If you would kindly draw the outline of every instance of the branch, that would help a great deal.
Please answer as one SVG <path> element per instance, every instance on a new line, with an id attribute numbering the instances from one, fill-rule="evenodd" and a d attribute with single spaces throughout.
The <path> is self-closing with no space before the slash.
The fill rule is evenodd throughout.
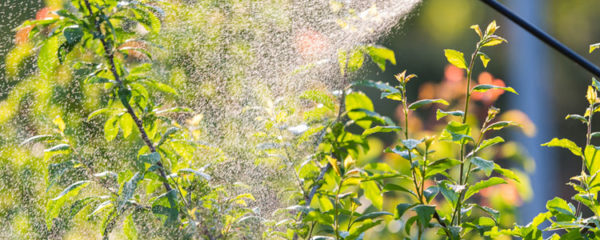
<path id="1" fill-rule="evenodd" d="M 128 102 L 121 101 L 125 107 L 128 113 L 134 121 L 141 135 L 141 137 L 144 142 L 148 147 L 152 153 L 157 152 L 152 142 L 149 138 L 143 126 L 143 123 L 140 118 L 136 115 L 134 110 Z M 110 70 L 113 76 L 120 87 L 125 87 L 116 69 L 116 65 L 114 61 L 114 56 L 107 43 L 104 37 L 100 37 L 99 39 L 101 42 L 104 49 L 105 57 L 108 61 L 110 65 Z M 164 170 L 164 166 L 160 160 L 156 163 L 159 167 L 157 170 L 160 176 L 164 179 L 163 184 L 167 192 L 172 190 L 172 188 L 168 182 L 167 175 Z M 98 33 L 102 35 L 102 31 L 99 23 L 98 22 L 97 18 L 93 18 L 94 20 L 94 24 Z M 94 16 L 89 0 L 84 0 L 86 6 L 90 15 L 90 16 Z"/>

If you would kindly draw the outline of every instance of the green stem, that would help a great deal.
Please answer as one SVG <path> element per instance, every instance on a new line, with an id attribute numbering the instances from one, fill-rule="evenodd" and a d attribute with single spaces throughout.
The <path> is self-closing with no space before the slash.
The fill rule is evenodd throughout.
<path id="1" fill-rule="evenodd" d="M 334 209 L 335 213 L 334 218 L 334 227 L 336 238 L 336 239 L 340 239 L 339 230 L 339 216 L 338 204 L 340 204 L 339 197 L 339 195 L 343 186 L 344 180 L 345 180 L 344 177 L 341 177 L 341 180 L 339 184 L 338 191 L 337 189 L 334 205 Z"/>
<path id="2" fill-rule="evenodd" d="M 480 49 L 480 45 L 479 42 L 476 46 L 476 49 L 471 56 L 470 62 L 467 71 L 467 78 L 466 99 L 464 113 L 462 121 L 463 124 L 466 124 L 468 113 L 469 105 L 471 94 L 471 88 L 470 84 L 471 84 L 472 73 L 476 56 Z M 464 171 L 465 151 L 466 143 L 461 141 L 460 162 L 460 166 L 459 185 L 464 185 L 465 183 L 463 178 L 465 174 Z M 462 206 L 462 197 L 465 191 L 463 190 L 460 195 L 456 205 L 455 211 L 452 218 L 452 222 L 453 224 L 456 217 L 456 226 L 460 225 L 461 221 L 461 215 L 460 210 Z"/>

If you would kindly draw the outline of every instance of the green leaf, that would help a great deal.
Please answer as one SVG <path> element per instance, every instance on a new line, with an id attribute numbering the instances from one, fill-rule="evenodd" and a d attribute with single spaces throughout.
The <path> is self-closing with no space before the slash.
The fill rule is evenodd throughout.
<path id="1" fill-rule="evenodd" d="M 550 211 L 555 215 L 559 215 L 557 216 L 556 216 L 558 221 L 565 220 L 569 220 L 575 217 L 575 210 L 573 206 L 561 198 L 559 197 L 555 197 L 555 198 L 547 202 L 546 207 L 549 211 Z"/>
<path id="2" fill-rule="evenodd" d="M 360 222 L 368 219 L 372 219 L 377 218 L 379 217 L 388 215 L 393 216 L 393 214 L 389 212 L 383 211 L 379 211 L 377 212 L 373 212 L 365 214 L 359 217 L 355 220 L 354 219 L 354 223 Z"/>
<path id="3" fill-rule="evenodd" d="M 591 53 L 595 50 L 599 48 L 600 48 L 600 43 L 595 43 L 597 44 L 591 44 L 589 48 L 589 53 Z"/>
<path id="4" fill-rule="evenodd" d="M 494 169 L 494 162 L 478 157 L 473 157 L 470 161 L 485 173 L 485 175 L 489 177 L 491 173 Z"/>
<path id="5" fill-rule="evenodd" d="M 598 147 L 591 145 L 587 145 L 585 149 L 584 157 L 585 157 L 586 166 L 590 174 L 590 175 L 594 175 L 599 169 L 600 171 L 600 147 Z"/>
<path id="6" fill-rule="evenodd" d="M 139 160 L 144 163 L 149 163 L 147 164 L 153 165 L 155 164 L 161 160 L 161 155 L 157 152 L 151 152 L 153 153 L 144 154 L 139 156 Z"/>
<path id="7" fill-rule="evenodd" d="M 487 84 L 480 84 L 482 85 L 478 85 L 473 88 L 472 91 L 479 92 L 485 92 L 492 89 L 499 89 L 514 93 L 518 95 L 518 93 L 511 87 L 505 87 L 493 85 Z"/>
<path id="8" fill-rule="evenodd" d="M 299 97 L 300 99 L 309 100 L 310 100 L 318 104 L 321 104 L 331 110 L 335 110 L 336 106 L 335 105 L 335 101 L 333 97 L 327 93 L 323 91 L 315 90 L 305 90 Z"/>
<path id="9" fill-rule="evenodd" d="M 449 63 L 450 63 L 459 68 L 467 70 L 467 67 L 466 62 L 464 58 L 464 54 L 461 52 L 455 50 L 449 49 L 445 49 L 445 55 Z"/>
<path id="10" fill-rule="evenodd" d="M 436 120 L 438 120 L 446 116 L 450 115 L 454 116 L 461 117 L 465 114 L 464 113 L 463 111 L 449 111 L 447 112 L 440 109 L 437 109 L 436 116 Z"/>
<path id="11" fill-rule="evenodd" d="M 449 141 L 465 144 L 469 141 L 474 141 L 474 139 L 470 136 L 471 130 L 470 126 L 469 125 L 454 121 L 450 121 L 446 127 L 443 131 L 440 137 L 440 140 L 444 140 Z"/>
<path id="12" fill-rule="evenodd" d="M 393 51 L 384 47 L 372 46 L 368 46 L 366 49 L 371 58 L 379 67 L 382 71 L 385 71 L 386 67 L 386 60 L 391 62 L 394 65 L 396 65 L 396 60 L 395 55 Z"/>
<path id="13" fill-rule="evenodd" d="M 57 35 L 44 41 L 43 45 L 40 49 L 38 56 L 38 69 L 40 70 L 40 74 L 44 77 L 54 76 L 55 72 L 54 73 L 55 68 L 59 66 L 59 61 L 57 53 L 59 48 L 59 41 Z"/>
<path id="14" fill-rule="evenodd" d="M 582 152 L 581 148 L 576 145 L 575 143 L 568 139 L 563 139 L 553 138 L 551 141 L 543 144 L 540 146 L 553 147 L 559 147 L 567 149 L 571 151 L 574 155 L 578 156 L 582 156 Z"/>
<path id="15" fill-rule="evenodd" d="M 152 212 L 156 215 L 163 221 L 165 226 L 168 226 L 176 224 L 178 219 L 178 215 L 177 194 L 176 190 L 172 190 L 161 195 L 154 200 L 152 204 Z"/>
<path id="16" fill-rule="evenodd" d="M 66 127 L 64 122 L 62 118 L 61 118 L 59 114 L 58 117 L 57 115 L 53 121 L 54 125 L 61 131 L 59 132 L 64 132 L 65 128 Z"/>
<path id="17" fill-rule="evenodd" d="M 415 110 L 422 107 L 423 106 L 434 103 L 437 103 L 441 104 L 446 105 L 450 104 L 446 101 L 442 99 L 423 99 L 425 100 L 420 100 L 413 103 L 409 105 L 409 109 L 414 110 Z"/>
<path id="18" fill-rule="evenodd" d="M 431 163 L 427 166 L 427 169 L 425 178 L 427 179 L 436 175 L 437 174 L 441 173 L 445 173 L 445 171 L 461 163 L 459 162 L 461 161 L 454 159 L 444 158 Z"/>
<path id="19" fill-rule="evenodd" d="M 112 110 L 108 108 L 103 108 L 101 109 L 95 110 L 95 111 L 89 114 L 87 119 L 88 121 L 92 118 L 100 114 L 109 112 Z"/>
<path id="20" fill-rule="evenodd" d="M 23 146 L 29 144 L 29 143 L 33 143 L 45 141 L 57 139 L 57 137 L 53 135 L 38 135 L 29 138 L 20 143 L 19 147 L 20 146 Z"/>
<path id="21" fill-rule="evenodd" d="M 334 207 L 330 199 L 325 195 L 320 194 L 317 198 L 316 200 L 317 200 L 319 204 L 319 208 L 321 212 L 327 212 L 333 209 L 334 209 Z"/>
<path id="22" fill-rule="evenodd" d="M 125 219 L 123 225 L 123 231 L 125 235 L 128 240 L 137 240 L 138 238 L 138 233 L 133 220 L 133 214 L 129 214 Z"/>
<path id="23" fill-rule="evenodd" d="M 496 136 L 495 138 L 489 139 L 484 140 L 473 152 L 475 153 L 480 151 L 486 148 L 499 143 L 503 143 L 505 141 L 502 137 Z"/>
<path id="24" fill-rule="evenodd" d="M 78 191 L 88 185 L 91 181 L 87 180 L 82 180 L 84 181 L 79 181 L 72 184 L 63 190 L 59 195 L 52 199 L 50 200 L 55 201 L 57 201 L 58 200 L 70 192 L 74 190 L 76 190 Z"/>
<path id="25" fill-rule="evenodd" d="M 118 115 L 115 115 L 111 117 L 105 122 L 104 129 L 104 134 L 106 141 L 111 142 L 118 135 L 119 129 L 119 121 L 118 123 L 119 118 Z"/>
<path id="26" fill-rule="evenodd" d="M 511 126 L 518 126 L 518 124 L 514 122 L 508 121 L 499 121 L 490 125 L 484 129 L 484 133 L 485 132 L 492 130 L 500 130 L 506 127 Z"/>
<path id="27" fill-rule="evenodd" d="M 396 219 L 400 219 L 408 209 L 409 209 L 416 205 L 416 204 L 405 203 L 401 203 L 396 206 Z"/>
<path id="28" fill-rule="evenodd" d="M 96 84 L 113 83 L 118 83 L 115 81 L 110 79 L 97 76 L 93 75 L 95 76 L 91 76 L 87 78 L 86 78 L 84 82 L 87 84 Z"/>
<path id="29" fill-rule="evenodd" d="M 203 172 L 203 171 L 191 169 L 192 168 L 183 168 L 185 169 L 181 169 L 177 172 L 182 173 L 190 173 L 194 174 L 199 177 L 203 178 L 208 181 L 211 180 L 211 176 Z"/>
<path id="30" fill-rule="evenodd" d="M 347 95 L 345 99 L 345 105 L 348 112 L 348 117 L 353 120 L 357 121 L 356 124 L 360 126 L 364 129 L 369 129 L 371 125 L 372 121 L 358 121 L 358 120 L 367 116 L 367 114 L 363 112 L 352 112 L 352 110 L 358 109 L 362 109 L 370 111 L 374 111 L 373 103 L 371 101 L 364 93 L 360 92 L 354 92 Z"/>
<path id="31" fill-rule="evenodd" d="M 483 47 L 495 46 L 501 44 L 505 42 L 507 42 L 507 40 L 499 36 L 495 35 L 492 35 L 488 37 L 488 38 L 482 46 Z"/>
<path id="32" fill-rule="evenodd" d="M 46 153 L 49 153 L 65 151 L 70 150 L 70 145 L 66 144 L 59 144 L 43 151 Z"/>
<path id="33" fill-rule="evenodd" d="M 416 148 L 418 144 L 422 143 L 423 141 L 423 139 L 419 140 L 413 139 L 405 139 L 407 140 L 402 140 L 402 144 L 409 150 L 412 150 Z"/>
<path id="34" fill-rule="evenodd" d="M 139 182 L 144 178 L 144 173 L 140 172 L 136 172 L 131 178 L 131 179 L 124 183 L 122 187 L 121 193 L 119 197 L 119 199 L 117 203 L 117 209 L 120 213 L 124 208 L 127 202 L 132 198 L 135 191 Z"/>
<path id="35" fill-rule="evenodd" d="M 477 193 L 481 190 L 495 185 L 507 183 L 504 179 L 497 177 L 493 177 L 486 180 L 483 180 L 473 185 L 466 191 L 464 199 L 466 200 L 470 198 L 473 195 Z"/>
<path id="36" fill-rule="evenodd" d="M 435 211 L 435 206 L 431 205 L 418 205 L 413 208 L 414 210 L 417 214 L 417 220 L 421 225 L 422 226 L 428 226 L 429 223 L 432 217 L 436 210 Z"/>
<path id="37" fill-rule="evenodd" d="M 565 120 L 572 119 L 580 120 L 584 124 L 588 122 L 586 118 L 580 115 L 576 114 L 570 114 L 565 117 Z"/>
<path id="38" fill-rule="evenodd" d="M 594 132 L 590 134 L 591 139 L 592 138 L 595 138 L 600 137 L 600 132 Z"/>
<path id="39" fill-rule="evenodd" d="M 390 183 L 384 185 L 383 191 L 387 192 L 392 191 L 399 191 L 408 193 L 416 197 L 418 196 L 411 190 L 405 188 L 399 185 L 394 184 Z"/>
<path id="40" fill-rule="evenodd" d="M 378 209 L 382 209 L 383 205 L 383 199 L 382 192 L 378 185 L 375 181 L 362 181 L 359 186 L 363 189 L 365 197 L 371 201 L 374 207 Z"/>
<path id="41" fill-rule="evenodd" d="M 482 52 L 478 52 L 478 56 L 479 56 L 482 63 L 485 69 L 486 67 L 487 69 L 487 66 L 490 60 L 489 56 Z"/>
<path id="42" fill-rule="evenodd" d="M 434 185 L 429 187 L 423 191 L 423 195 L 424 195 L 428 202 L 430 201 L 439 193 L 440 189 L 439 187 Z"/>
<path id="43" fill-rule="evenodd" d="M 458 200 L 459 194 L 463 189 L 464 191 L 464 186 L 454 185 L 450 182 L 446 180 L 441 181 L 438 185 L 443 196 L 445 197 L 448 202 L 452 203 L 452 205 L 455 205 Z"/>
<path id="44" fill-rule="evenodd" d="M 503 168 L 499 165 L 498 164 L 494 164 L 494 171 L 505 177 L 506 177 L 520 183 L 520 181 L 517 175 L 512 171 L 508 169 Z"/>
<path id="45" fill-rule="evenodd" d="M 131 133 L 135 124 L 133 118 L 128 114 L 123 114 L 119 119 L 119 124 L 121 128 L 123 131 L 123 138 L 127 138 Z"/>
<path id="46" fill-rule="evenodd" d="M 351 73 L 352 72 L 356 71 L 362 67 L 364 61 L 364 57 L 363 53 L 360 49 L 357 49 L 353 50 L 348 61 L 348 69 Z"/>
<path id="47" fill-rule="evenodd" d="M 370 229 L 378 225 L 383 221 L 381 220 L 373 221 L 369 219 L 358 225 L 358 227 L 353 227 L 350 231 L 349 235 L 344 239 L 346 240 L 362 240 L 365 232 Z"/>
<path id="48" fill-rule="evenodd" d="M 74 26 L 70 26 L 65 28 L 64 27 L 63 34 L 66 40 L 67 44 L 72 45 L 74 45 L 80 42 L 84 34 L 82 30 L 79 26 L 75 25 Z"/>
<path id="49" fill-rule="evenodd" d="M 375 88 L 383 92 L 390 93 L 400 93 L 400 91 L 394 87 L 389 85 L 390 84 L 379 81 L 365 80 L 361 80 L 363 81 L 357 81 L 352 84 L 354 86 L 362 86 Z M 382 98 L 384 97 L 382 94 Z"/>
<path id="50" fill-rule="evenodd" d="M 365 130 L 362 134 L 363 137 L 371 135 L 375 133 L 380 133 L 395 132 L 402 131 L 402 128 L 398 126 L 376 126 Z"/>

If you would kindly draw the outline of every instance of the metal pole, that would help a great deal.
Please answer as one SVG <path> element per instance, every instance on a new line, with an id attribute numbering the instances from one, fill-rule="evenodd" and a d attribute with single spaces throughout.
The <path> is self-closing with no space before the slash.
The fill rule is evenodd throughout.
<path id="1" fill-rule="evenodd" d="M 567 47 L 563 44 L 551 36 L 519 16 L 501 4 L 494 0 L 481 0 L 481 1 L 497 11 L 525 30 L 556 50 L 576 63 L 587 70 L 595 76 L 600 78 L 600 68 L 595 65 L 572 50 Z M 520 0 L 525 2 L 528 0 Z"/>
<path id="2" fill-rule="evenodd" d="M 553 109 L 548 103 L 551 99 L 553 84 L 547 83 L 550 77 L 549 70 L 548 52 L 542 43 L 536 40 L 531 34 L 515 25 L 508 25 L 510 47 L 509 48 L 509 84 L 520 92 L 519 96 L 509 98 L 511 107 L 522 111 L 530 117 L 537 127 L 537 132 L 534 137 L 516 136 L 518 140 L 526 150 L 528 155 L 535 160 L 535 172 L 530 175 L 532 188 L 534 192 L 533 198 L 520 209 L 519 224 L 526 224 L 540 212 L 545 210 L 546 201 L 551 199 L 555 194 L 557 183 L 553 176 L 557 169 L 557 160 L 553 149 L 541 147 L 540 144 L 548 141 L 554 135 Z M 537 24 L 542 24 L 544 0 L 511 0 L 511 6 L 533 22 Z"/>

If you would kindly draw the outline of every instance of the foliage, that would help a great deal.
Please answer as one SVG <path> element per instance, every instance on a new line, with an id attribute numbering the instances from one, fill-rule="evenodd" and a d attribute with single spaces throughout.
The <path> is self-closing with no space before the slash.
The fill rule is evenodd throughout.
<path id="1" fill-rule="evenodd" d="M 565 138 L 561 139 L 555 138 L 541 146 L 563 148 L 569 150 L 572 154 L 581 159 L 581 175 L 573 176 L 567 185 L 573 187 L 575 194 L 571 197 L 572 203 L 557 196 L 546 203 L 547 212 L 540 213 L 528 224 L 524 226 L 516 225 L 513 229 L 500 231 L 500 233 L 519 237 L 526 239 L 543 239 L 543 232 L 553 233 L 549 239 L 596 239 L 600 235 L 598 219 L 600 202 L 598 201 L 599 181 L 597 177 L 600 167 L 597 154 L 599 147 L 592 144 L 592 139 L 599 134 L 592 130 L 593 117 L 599 108 L 598 92 L 600 91 L 600 82 L 593 77 L 585 95 L 588 105 L 583 115 L 575 114 L 568 114 L 565 119 L 575 119 L 584 124 L 587 128 L 585 145 L 579 146 L 571 140 Z M 591 53 L 598 48 L 599 44 L 594 44 L 589 47 Z"/>
<path id="2" fill-rule="evenodd" d="M 409 115 L 428 105 L 450 105 L 445 99 L 423 99 L 413 102 L 408 102 L 407 85 L 416 75 L 403 72 L 396 75 L 397 85 L 393 86 L 383 82 L 359 81 L 347 85 L 339 96 L 338 107 L 333 107 L 333 96 L 325 92 L 307 91 L 304 96 L 315 103 L 316 108 L 325 108 L 319 118 L 305 118 L 318 120 L 309 121 L 300 140 L 306 139 L 308 134 L 317 139 L 317 152 L 294 168 L 298 188 L 294 195 L 297 203 L 284 210 L 292 212 L 284 222 L 297 230 L 271 233 L 290 239 L 364 239 L 368 230 L 393 220 L 402 221 L 404 230 L 402 234 L 407 240 L 412 235 L 420 239 L 425 238 L 425 234 L 436 230 L 440 237 L 450 239 L 462 239 L 476 234 L 488 239 L 490 231 L 499 227 L 499 210 L 467 201 L 480 191 L 495 185 L 506 183 L 508 179 L 519 181 L 515 173 L 478 155 L 488 148 L 505 141 L 500 137 L 486 138 L 491 133 L 517 123 L 506 121 L 495 121 L 500 110 L 491 106 L 478 134 L 473 133 L 472 126 L 467 123 L 470 96 L 476 92 L 485 92 L 497 89 L 516 93 L 511 87 L 483 84 L 471 87 L 471 76 L 476 59 L 480 58 L 485 67 L 490 60 L 481 50 L 485 47 L 498 45 L 506 40 L 494 34 L 498 27 L 492 22 L 483 34 L 477 25 L 473 27 L 480 37 L 468 65 L 461 52 L 446 49 L 446 56 L 449 62 L 467 71 L 466 99 L 463 111 L 437 111 L 437 119 L 449 116 L 460 117 L 461 121 L 451 121 L 437 134 L 422 138 L 411 138 Z M 403 161 L 407 161 L 408 171 L 396 168 L 384 162 L 364 160 L 370 149 L 369 138 L 371 134 L 398 132 L 402 137 L 397 146 L 386 149 L 385 154 L 395 155 Z M 351 91 L 356 86 L 375 88 L 381 91 L 381 97 L 400 102 L 404 121 L 404 126 L 398 126 L 390 119 L 375 112 L 372 101 L 363 93 Z M 342 78 L 349 72 L 357 69 L 350 64 L 357 61 L 347 60 L 346 51 L 341 50 L 340 63 Z M 388 194 L 406 195 L 406 199 L 390 209 L 385 200 Z M 453 150 L 440 155 L 435 152 L 444 148 L 449 143 L 455 145 L 459 151 L 458 157 Z M 281 140 L 293 141 L 294 139 L 279 137 L 279 144 L 287 144 Z M 278 124 L 284 124 L 286 120 L 280 119 Z"/>
<path id="3" fill-rule="evenodd" d="M 315 239 L 366 239 L 377 228 L 392 222 L 401 224 L 400 236 L 406 238 L 430 238 L 461 239 L 476 236 L 489 239 L 505 234 L 520 236 L 527 231 L 538 233 L 537 226 L 545 220 L 561 222 L 552 229 L 571 229 L 575 225 L 589 230 L 581 234 L 594 234 L 595 218 L 575 218 L 581 211 L 560 198 L 549 202 L 549 212 L 542 214 L 531 225 L 504 231 L 500 211 L 481 203 L 483 191 L 497 185 L 520 181 L 516 173 L 494 162 L 491 155 L 504 140 L 501 136 L 490 137 L 491 133 L 517 123 L 497 120 L 500 110 L 485 103 L 486 114 L 479 125 L 469 105 L 475 99 L 489 93 L 495 100 L 503 91 L 517 93 L 513 88 L 487 82 L 471 87 L 475 64 L 478 58 L 486 68 L 491 58 L 481 50 L 507 41 L 495 34 L 498 28 L 493 21 L 484 32 L 476 25 L 471 27 L 480 38 L 468 63 L 461 51 L 445 50 L 447 61 L 467 73 L 462 110 L 455 110 L 457 99 L 426 98 L 410 102 L 407 84 L 417 77 L 405 71 L 397 75 L 395 84 L 371 81 L 349 82 L 349 75 L 362 68 L 367 57 L 384 72 L 387 63 L 396 64 L 394 52 L 383 47 L 372 45 L 355 46 L 337 51 L 343 89 L 331 92 L 324 89 L 309 89 L 300 95 L 275 100 L 269 99 L 256 109 L 263 129 L 238 141 L 244 153 L 256 157 L 255 166 L 283 170 L 286 174 L 269 176 L 286 187 L 281 197 L 290 205 L 273 212 L 271 220 L 251 205 L 255 198 L 244 183 L 228 184 L 218 180 L 222 164 L 222 142 L 212 145 L 203 143 L 197 127 L 203 116 L 179 104 L 194 101 L 179 90 L 185 86 L 160 77 L 152 70 L 160 63 L 169 62 L 160 53 L 160 41 L 169 44 L 169 39 L 160 38 L 163 8 L 171 4 L 152 1 L 83 0 L 68 2 L 66 7 L 38 20 L 25 22 L 19 29 L 26 31 L 31 42 L 19 47 L 30 49 L 39 48 L 37 59 L 38 72 L 13 89 L 12 105 L 0 105 L 0 109 L 10 108 L 26 97 L 27 84 L 35 84 L 33 113 L 52 117 L 36 123 L 36 126 L 53 126 L 23 141 L 20 146 L 43 147 L 43 171 L 46 182 L 42 198 L 46 209 L 37 209 L 40 213 L 35 224 L 39 238 L 64 238 L 77 223 L 89 226 L 105 238 L 115 236 L 131 239 L 145 239 L 160 236 L 171 239 L 246 239 L 250 238 Z M 379 89 L 382 98 L 398 102 L 402 113 L 400 124 L 376 112 L 374 105 L 367 95 L 357 90 L 362 87 Z M 436 120 L 451 119 L 435 132 L 420 131 L 411 125 L 415 112 L 444 105 L 451 106 L 449 110 L 436 109 Z M 553 140 L 547 145 L 565 147 L 581 157 L 590 174 L 599 168 L 594 161 L 595 148 L 587 146 L 583 150 L 568 140 Z M 573 186 L 582 191 L 575 200 L 595 209 L 594 176 L 582 174 Z M 590 109 L 585 116 L 569 115 L 591 126 L 592 115 L 596 110 L 596 92 L 599 86 L 596 81 L 589 93 Z M 397 134 L 401 138 L 383 152 L 372 135 Z M 184 50 L 173 54 L 179 59 L 195 46 L 178 39 Z M 48 85 L 62 90 L 70 101 L 60 102 Z M 17 110 L 0 114 L 0 123 L 10 122 Z M 200 164 L 198 155 L 218 155 L 209 163 Z M 379 160 L 382 154 L 403 163 L 395 164 Z M 61 81 L 72 70 L 74 82 L 65 83 Z M 233 126 L 224 124 L 203 134 Z M 7 71 L 18 72 L 17 63 Z M 205 99 L 216 100 L 209 91 Z M 588 143 L 595 133 L 588 132 Z M 58 102 L 45 106 L 49 99 Z M 215 121 L 216 116 L 209 116 L 207 121 Z M 294 184 L 286 184 L 292 176 Z"/>
<path id="4" fill-rule="evenodd" d="M 102 89 L 106 97 L 99 99 L 103 107 L 88 114 L 88 121 L 104 116 L 103 130 L 106 143 L 116 141 L 119 135 L 125 142 L 135 143 L 127 158 L 116 162 L 117 166 L 104 166 L 90 154 L 81 150 L 94 146 L 81 147 L 96 141 L 78 141 L 73 127 L 67 125 L 60 115 L 53 119 L 54 130 L 51 134 L 39 135 L 25 140 L 22 144 L 41 142 L 51 147 L 44 150 L 44 160 L 48 167 L 47 173 L 48 189 L 55 185 L 66 186 L 62 191 L 48 199 L 45 219 L 48 231 L 42 235 L 58 237 L 71 226 L 71 222 L 78 216 L 94 221 L 100 220 L 101 232 L 106 240 L 118 223 L 123 222 L 123 230 L 128 239 L 143 238 L 158 231 L 174 238 L 223 238 L 237 234 L 231 231 L 240 219 L 253 214 L 252 209 L 246 208 L 248 200 L 255 200 L 251 194 L 232 195 L 222 187 L 210 185 L 211 177 L 204 172 L 207 167 L 197 168 L 190 164 L 189 157 L 199 146 L 189 129 L 177 121 L 176 114 L 190 111 L 183 106 L 166 107 L 162 105 L 160 95 L 177 95 L 177 91 L 168 85 L 155 80 L 150 74 L 152 54 L 146 47 L 146 39 L 160 31 L 161 22 L 157 14 L 162 11 L 156 4 L 110 0 L 100 1 L 85 0 L 71 2 L 70 8 L 55 11 L 56 17 L 25 22 L 20 28 L 30 28 L 30 39 L 36 39 L 41 48 L 38 57 L 39 75 L 49 77 L 60 67 L 67 66 L 83 73 L 79 83 Z M 132 26 L 144 26 L 146 34 L 139 34 Z M 137 231 L 151 226 L 156 229 L 150 232 Z"/>

